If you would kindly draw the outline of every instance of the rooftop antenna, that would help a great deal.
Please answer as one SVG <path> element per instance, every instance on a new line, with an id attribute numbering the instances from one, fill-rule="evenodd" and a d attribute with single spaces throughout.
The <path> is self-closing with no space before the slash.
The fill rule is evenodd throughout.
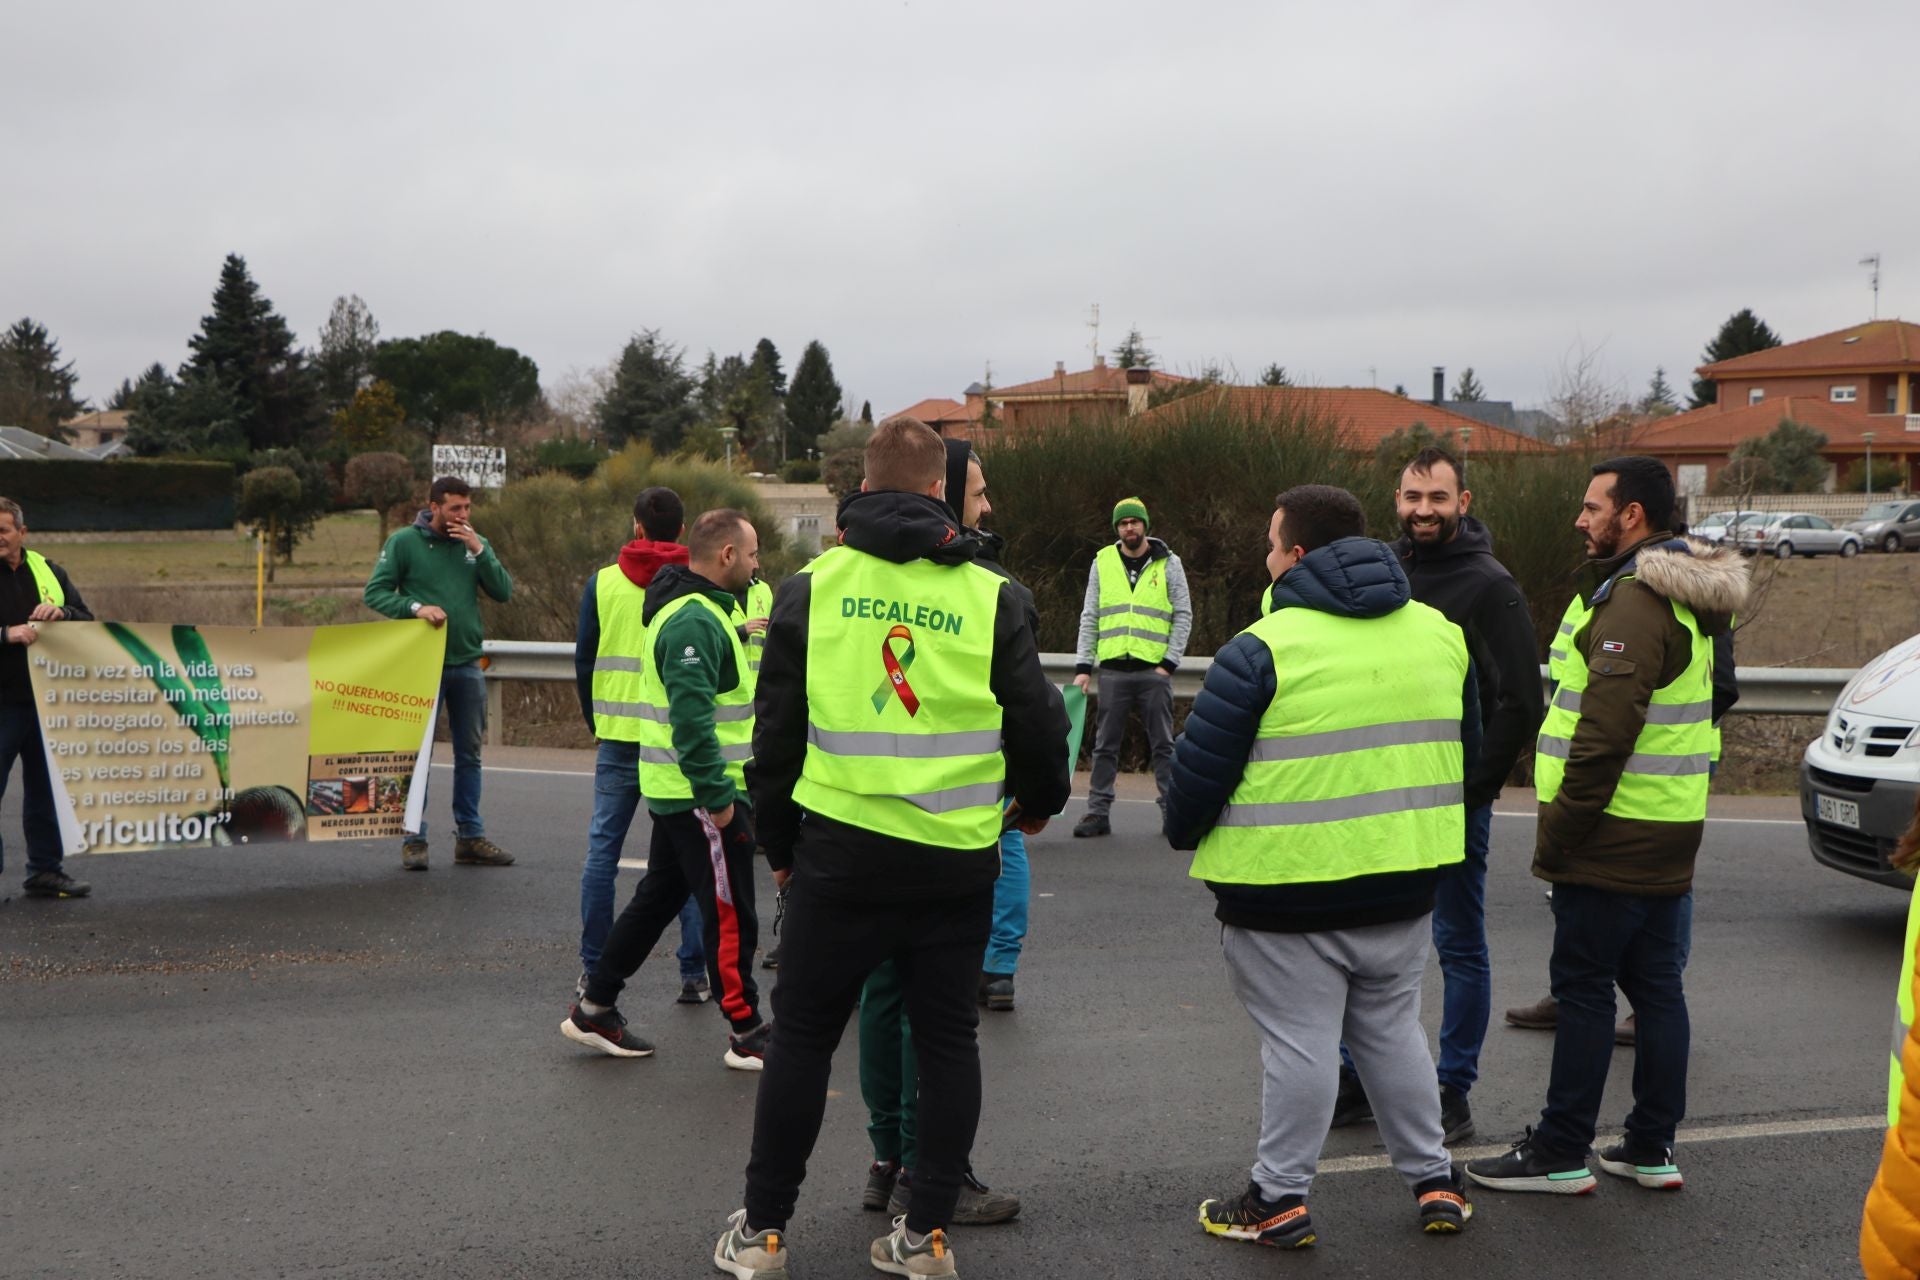
<path id="1" fill-rule="evenodd" d="M 1100 304 L 1096 302 L 1090 305 L 1090 318 L 1086 323 L 1092 332 L 1092 336 L 1090 345 L 1093 358 L 1092 363 L 1097 365 L 1101 354 L 1099 342 L 1100 312 Z"/>
<path id="2" fill-rule="evenodd" d="M 1878 306 L 1878 298 L 1880 283 L 1881 255 L 1878 251 L 1861 258 L 1859 265 L 1870 267 L 1870 283 L 1873 293 L 1873 318 L 1877 320 Z"/>
<path id="3" fill-rule="evenodd" d="M 1377 374 L 1377 367 L 1373 366 L 1368 366 L 1368 370 L 1370 379 L 1370 385 L 1377 390 L 1378 385 Z"/>

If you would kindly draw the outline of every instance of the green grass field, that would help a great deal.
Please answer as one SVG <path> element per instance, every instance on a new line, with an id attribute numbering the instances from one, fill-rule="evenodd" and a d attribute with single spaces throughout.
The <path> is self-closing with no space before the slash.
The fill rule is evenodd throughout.
<path id="1" fill-rule="evenodd" d="M 43 553 L 62 564 L 85 594 L 89 586 L 156 586 L 170 584 L 253 584 L 255 572 L 254 539 L 238 533 L 220 538 L 70 542 L 46 541 L 38 544 Z M 293 564 L 274 565 L 275 586 L 308 586 L 364 583 L 379 552 L 376 517 L 369 511 L 334 514 L 321 522 L 310 539 L 296 547 Z"/>

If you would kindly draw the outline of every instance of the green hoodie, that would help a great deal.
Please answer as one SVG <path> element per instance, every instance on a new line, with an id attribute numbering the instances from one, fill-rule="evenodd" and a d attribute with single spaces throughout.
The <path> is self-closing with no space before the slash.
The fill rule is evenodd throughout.
<path id="1" fill-rule="evenodd" d="M 653 659 L 668 696 L 668 718 L 679 768 L 694 792 L 693 799 L 645 799 L 650 812 L 660 814 L 684 812 L 699 807 L 717 811 L 731 803 L 751 804 L 749 795 L 736 789 L 728 775 L 714 726 L 714 701 L 718 695 L 738 688 L 743 675 L 734 655 L 734 638 L 709 609 L 685 606 L 652 632 Z M 643 607 L 643 622 L 650 626 L 661 609 L 683 595 L 702 594 L 729 614 L 739 611 L 738 599 L 685 565 L 667 565 L 649 583 Z"/>
<path id="2" fill-rule="evenodd" d="M 479 556 L 469 554 L 464 543 L 432 531 L 429 513 L 423 510 L 414 524 L 390 535 L 362 594 L 366 606 L 392 619 L 411 618 L 414 604 L 437 606 L 447 612 L 445 663 L 450 666 L 471 663 L 482 657 L 483 628 L 477 600 L 480 589 L 502 604 L 510 599 L 513 581 L 485 538 Z"/>

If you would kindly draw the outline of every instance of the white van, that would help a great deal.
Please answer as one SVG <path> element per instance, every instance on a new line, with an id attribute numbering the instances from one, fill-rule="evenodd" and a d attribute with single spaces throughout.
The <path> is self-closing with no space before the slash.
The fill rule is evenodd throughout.
<path id="1" fill-rule="evenodd" d="M 1888 860 L 1896 841 L 1912 821 L 1920 791 L 1920 636 L 1914 636 L 1871 660 L 1847 683 L 1833 706 L 1821 736 L 1806 748 L 1801 771 L 1801 802 L 1813 856 L 1824 865 L 1867 879 L 1911 890 L 1913 880 L 1892 867 Z"/>

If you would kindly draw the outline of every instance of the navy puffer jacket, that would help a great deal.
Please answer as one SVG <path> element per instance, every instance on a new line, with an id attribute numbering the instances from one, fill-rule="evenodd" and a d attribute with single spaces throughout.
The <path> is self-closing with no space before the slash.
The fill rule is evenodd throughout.
<path id="1" fill-rule="evenodd" d="M 1271 649 L 1244 631 L 1217 653 L 1175 748 L 1164 828 L 1174 849 L 1195 850 L 1241 780 L 1262 719 L 1275 695 L 1278 682 Z M 1369 875 L 1328 882 L 1267 885 L 1209 884 L 1217 899 L 1216 917 L 1226 924 L 1264 931 L 1307 932 L 1356 927 L 1415 918 L 1432 910 L 1438 870 Z M 1389 614 L 1411 602 L 1410 585 L 1389 546 L 1368 537 L 1344 538 L 1308 553 L 1272 587 L 1273 609 L 1308 608 L 1347 617 L 1370 618 Z M 1481 730 L 1476 677 L 1470 666 L 1463 687 L 1462 741 L 1469 770 L 1479 754 Z"/>

